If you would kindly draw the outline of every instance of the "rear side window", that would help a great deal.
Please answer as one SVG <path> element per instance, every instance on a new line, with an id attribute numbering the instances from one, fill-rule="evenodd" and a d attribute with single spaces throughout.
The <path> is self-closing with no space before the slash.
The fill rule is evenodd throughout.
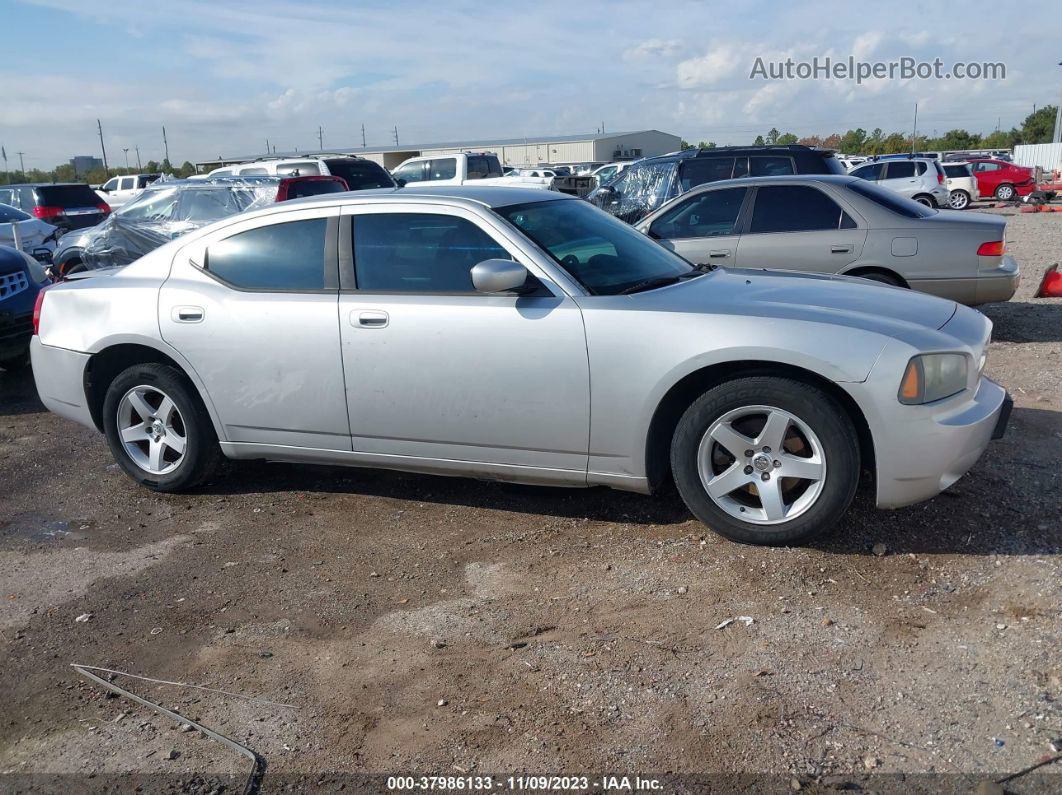
<path id="1" fill-rule="evenodd" d="M 158 175 L 149 175 L 145 176 L 141 176 L 138 178 L 137 185 L 141 189 L 145 187 L 158 179 Z"/>
<path id="2" fill-rule="evenodd" d="M 426 179 L 429 181 L 433 181 L 453 179 L 456 175 L 456 158 L 443 158 L 429 160 Z"/>
<path id="3" fill-rule="evenodd" d="M 689 198 L 663 213 L 650 227 L 650 236 L 662 239 L 682 239 L 724 236 L 734 234 L 737 220 L 747 189 L 743 187 L 708 191 Z"/>
<path id="4" fill-rule="evenodd" d="M 888 179 L 911 178 L 915 177 L 915 162 L 892 162 L 888 163 L 885 178 Z"/>
<path id="5" fill-rule="evenodd" d="M 848 189 L 899 215 L 909 218 L 924 218 L 934 215 L 937 211 L 872 183 L 863 181 L 853 181 L 848 184 Z"/>
<path id="6" fill-rule="evenodd" d="M 789 185 L 761 187 L 757 190 L 749 233 L 817 231 L 849 228 L 854 225 L 838 204 L 820 190 L 808 186 Z"/>
<path id="7" fill-rule="evenodd" d="M 796 173 L 794 168 L 792 159 L 784 156 L 750 156 L 749 160 L 750 176 L 776 176 Z"/>
<path id="8" fill-rule="evenodd" d="M 305 161 L 277 165 L 276 174 L 282 176 L 307 176 L 320 175 L 321 172 L 318 163 L 314 161 Z"/>
<path id="9" fill-rule="evenodd" d="M 503 176 L 502 169 L 497 157 L 493 156 L 468 156 L 467 163 L 468 179 L 479 179 L 500 177 Z"/>
<path id="10" fill-rule="evenodd" d="M 679 176 L 680 192 L 684 192 L 702 184 L 732 178 L 736 158 L 730 157 L 712 157 L 710 158 L 693 158 L 682 162 L 679 169 Z"/>
<path id="11" fill-rule="evenodd" d="M 384 168 L 375 162 L 368 160 L 340 159 L 334 159 L 325 161 L 331 174 L 343 178 L 347 183 L 350 190 L 359 190 L 394 187 L 394 181 Z"/>
<path id="12" fill-rule="evenodd" d="M 87 185 L 52 185 L 50 186 L 40 186 L 36 188 L 41 205 L 66 208 L 75 208 L 94 207 L 102 202 L 100 198 L 92 188 Z"/>
<path id="13" fill-rule="evenodd" d="M 475 292 L 469 271 L 477 263 L 491 258 L 511 259 L 509 253 L 476 225 L 465 219 L 444 215 L 413 213 L 387 213 L 354 216 L 352 225 L 354 261 L 358 289 L 391 292 Z"/>
<path id="14" fill-rule="evenodd" d="M 244 289 L 277 290 L 320 290 L 324 288 L 324 255 L 327 220 L 322 218 L 280 223 L 246 231 L 217 242 L 208 247 L 205 260 L 205 269 L 227 283 Z"/>

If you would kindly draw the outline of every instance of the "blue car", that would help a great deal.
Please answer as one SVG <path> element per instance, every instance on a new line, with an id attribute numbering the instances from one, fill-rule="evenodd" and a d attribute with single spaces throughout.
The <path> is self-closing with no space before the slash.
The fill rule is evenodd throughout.
<path id="1" fill-rule="evenodd" d="M 24 367 L 29 363 L 29 345 L 32 334 L 32 321 L 37 295 L 51 282 L 44 268 L 38 261 L 14 248 L 0 245 L 0 369 L 12 370 Z"/>

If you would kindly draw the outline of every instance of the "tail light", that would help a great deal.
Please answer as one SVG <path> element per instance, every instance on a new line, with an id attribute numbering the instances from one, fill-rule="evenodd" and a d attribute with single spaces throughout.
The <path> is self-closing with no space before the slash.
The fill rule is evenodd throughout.
<path id="1" fill-rule="evenodd" d="M 32 210 L 34 216 L 39 219 L 55 218 L 63 213 L 63 208 L 52 206 L 35 206 Z"/>
<path id="2" fill-rule="evenodd" d="M 111 212 L 111 208 L 106 202 L 101 202 L 95 206 L 104 214 L 108 214 Z"/>
<path id="3" fill-rule="evenodd" d="M 986 242 L 981 244 L 977 250 L 977 256 L 1001 256 L 1004 254 L 1005 246 L 1005 241 L 993 241 L 991 242 Z"/>
<path id="4" fill-rule="evenodd" d="M 938 178 L 938 184 L 945 184 L 945 176 L 942 172 L 937 174 Z"/>
<path id="5" fill-rule="evenodd" d="M 47 288 L 43 288 L 37 295 L 32 316 L 32 332 L 34 336 L 39 335 L 39 330 L 43 304 Z"/>

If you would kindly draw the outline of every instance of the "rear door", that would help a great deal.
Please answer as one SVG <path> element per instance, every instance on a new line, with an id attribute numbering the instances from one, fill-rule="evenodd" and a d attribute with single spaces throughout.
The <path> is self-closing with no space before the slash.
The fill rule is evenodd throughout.
<path id="1" fill-rule="evenodd" d="M 860 257 L 867 234 L 866 223 L 855 214 L 848 212 L 835 198 L 817 186 L 788 184 L 757 187 L 752 198 L 752 208 L 740 241 L 739 266 L 743 268 L 773 268 L 811 272 L 836 273 Z"/>
<path id="2" fill-rule="evenodd" d="M 909 198 L 919 193 L 923 192 L 921 180 L 918 175 L 917 162 L 906 160 L 897 160 L 887 162 L 884 176 L 879 184 Z"/>
<path id="3" fill-rule="evenodd" d="M 654 239 L 694 264 L 732 265 L 737 262 L 739 219 L 749 191 L 745 186 L 702 191 L 676 201 L 645 230 Z"/>
<path id="4" fill-rule="evenodd" d="M 189 362 L 202 381 L 230 442 L 348 451 L 350 444 L 337 318 L 338 290 L 337 260 L 338 208 L 313 208 L 235 222 L 179 249 L 159 297 L 159 323 L 163 339 L 179 351 Z"/>

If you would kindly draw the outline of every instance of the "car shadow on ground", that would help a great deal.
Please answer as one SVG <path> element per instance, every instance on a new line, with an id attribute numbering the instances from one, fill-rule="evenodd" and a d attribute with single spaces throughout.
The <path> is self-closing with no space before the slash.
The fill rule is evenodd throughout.
<path id="1" fill-rule="evenodd" d="M 1045 299 L 1033 299 L 1033 302 L 1009 302 L 985 305 L 977 308 L 993 322 L 992 340 L 1002 342 L 1022 343 L 1035 342 L 1062 342 L 1062 302 Z"/>
<path id="2" fill-rule="evenodd" d="M 0 417 L 46 412 L 45 408 L 38 398 L 31 370 L 28 366 L 20 369 L 11 371 L 0 369 Z"/>

